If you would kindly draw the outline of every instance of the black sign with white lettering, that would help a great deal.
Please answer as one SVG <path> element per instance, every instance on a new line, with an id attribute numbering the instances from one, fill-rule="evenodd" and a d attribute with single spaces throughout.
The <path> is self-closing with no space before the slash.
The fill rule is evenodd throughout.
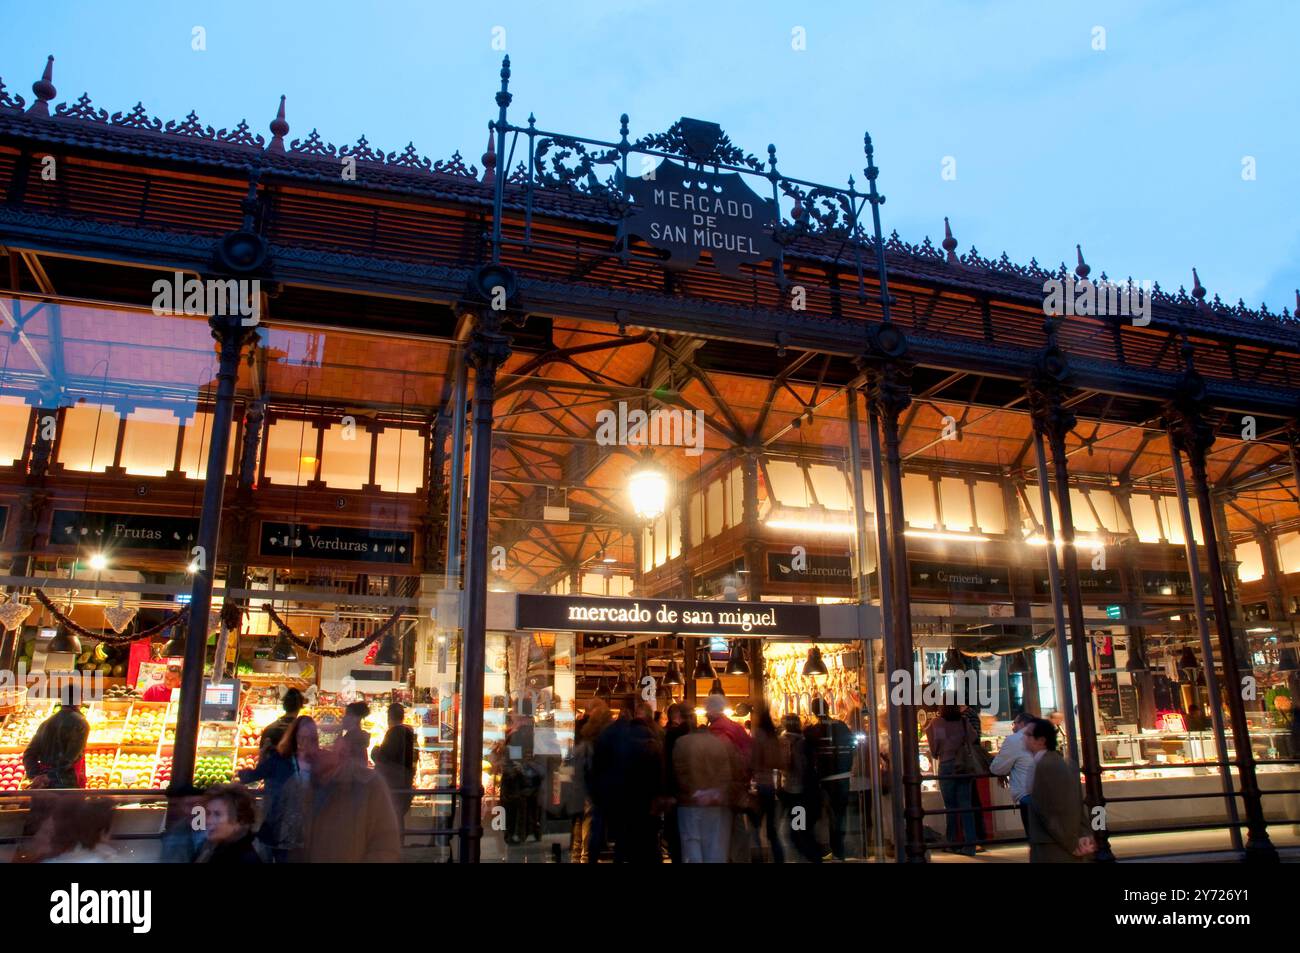
<path id="1" fill-rule="evenodd" d="M 910 562 L 910 576 L 911 586 L 916 589 L 971 593 L 1010 594 L 1009 568 L 1001 566 L 986 567 L 944 563 Z"/>
<path id="2" fill-rule="evenodd" d="M 53 515 L 49 543 L 53 545 L 86 546 L 96 549 L 112 549 L 116 548 L 171 551 L 189 551 L 195 544 L 199 521 L 195 518 L 55 510 Z"/>
<path id="3" fill-rule="evenodd" d="M 398 564 L 410 564 L 413 559 L 413 534 L 393 531 L 271 522 L 262 522 L 260 552 L 264 556 L 293 556 L 303 558 Z"/>
<path id="4" fill-rule="evenodd" d="M 740 263 L 757 263 L 776 256 L 778 250 L 771 233 L 775 217 L 773 199 L 763 199 L 747 185 L 738 173 L 719 173 L 691 169 L 667 159 L 643 175 L 627 175 L 622 182 L 633 204 L 621 227 L 620 236 L 635 235 L 655 247 L 670 252 L 666 267 L 684 269 L 694 266 L 703 252 L 709 252 L 720 271 L 736 275 Z"/>
<path id="5" fill-rule="evenodd" d="M 819 555 L 779 550 L 767 552 L 767 576 L 770 583 L 783 583 L 831 585 L 847 588 L 851 587 L 852 577 L 852 562 L 848 555 Z"/>
<path id="6" fill-rule="evenodd" d="M 1120 594 L 1122 590 L 1121 575 L 1118 570 L 1103 570 L 1079 569 L 1078 574 L 1079 587 L 1084 596 L 1103 593 L 1111 595 Z M 1048 574 L 1044 571 L 1036 574 L 1034 581 L 1034 590 L 1036 595 L 1050 595 L 1050 583 Z M 1062 587 L 1067 583 L 1062 576 Z"/>
<path id="7" fill-rule="evenodd" d="M 1189 572 L 1163 571 L 1142 571 L 1142 581 L 1144 593 L 1149 596 L 1173 596 L 1184 597 L 1193 594 Z M 1208 582 L 1202 579 L 1202 588 L 1205 593 L 1210 592 Z"/>
<path id="8" fill-rule="evenodd" d="M 1094 631 L 1090 633 L 1098 649 L 1097 671 L 1094 682 L 1098 701 L 1098 708 L 1104 716 L 1112 720 L 1121 718 L 1122 710 L 1118 679 L 1115 669 L 1116 659 L 1113 640 L 1108 632 Z"/>
<path id="9" fill-rule="evenodd" d="M 778 603 L 665 600 L 650 598 L 632 599 L 521 594 L 517 596 L 517 628 L 528 630 L 663 633 L 690 635 L 774 635 L 815 637 L 820 634 L 820 611 L 817 605 Z"/>

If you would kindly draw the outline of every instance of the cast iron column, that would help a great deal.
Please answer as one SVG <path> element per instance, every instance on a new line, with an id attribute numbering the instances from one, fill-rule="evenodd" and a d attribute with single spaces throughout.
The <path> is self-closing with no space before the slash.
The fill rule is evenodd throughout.
<path id="1" fill-rule="evenodd" d="M 1073 651 L 1075 701 L 1078 710 L 1080 759 L 1084 778 L 1085 797 L 1091 819 L 1096 808 L 1104 806 L 1094 707 L 1089 668 L 1089 643 L 1084 621 L 1072 511 L 1065 437 L 1077 422 L 1075 416 L 1063 406 L 1063 393 L 1059 383 L 1049 378 L 1041 378 L 1029 384 L 1029 395 L 1034 424 L 1039 433 L 1045 435 L 1050 448 L 1056 484 L 1057 507 L 1060 519 L 1061 559 Z M 1095 834 L 1098 861 L 1114 861 L 1105 824 Z M 1050 538 L 1046 544 L 1052 548 L 1055 544 Z"/>
<path id="2" fill-rule="evenodd" d="M 1243 683 L 1234 642 L 1207 476 L 1206 455 L 1215 438 L 1214 430 L 1205 420 L 1195 398 L 1204 390 L 1195 371 L 1185 371 L 1180 397 L 1169 406 L 1166 418 L 1175 448 L 1188 456 L 1198 506 L 1208 570 L 1208 578 L 1223 669 L 1239 778 L 1239 785 L 1247 820 L 1246 860 L 1278 862 L 1278 854 L 1268 835 L 1242 696 Z M 1213 666 L 1213 659 L 1206 658 L 1206 668 Z M 1176 467 L 1182 466 L 1176 458 L 1173 462 Z"/>
<path id="3" fill-rule="evenodd" d="M 211 316 L 209 322 L 220 349 L 216 392 L 212 415 L 212 431 L 208 451 L 202 506 L 196 543 L 203 566 L 194 572 L 186 628 L 185 650 L 174 749 L 173 771 L 170 790 L 185 791 L 192 787 L 200 714 L 205 648 L 214 577 L 217 563 L 216 554 L 226 479 L 226 469 L 239 359 L 244 344 L 255 332 L 237 316 Z"/>
<path id="4" fill-rule="evenodd" d="M 470 484 L 464 597 L 466 601 L 462 672 L 462 735 L 461 768 L 462 811 L 460 862 L 473 863 L 479 860 L 482 832 L 481 805 L 483 793 L 481 777 L 488 551 L 487 529 L 489 518 L 492 436 L 494 414 L 495 380 L 498 369 L 510 355 L 510 340 L 501 330 L 500 316 L 485 306 L 471 336 L 465 357 L 475 371 L 471 437 Z"/>
<path id="5" fill-rule="evenodd" d="M 46 485 L 46 479 L 56 440 L 57 427 L 46 427 L 46 421 L 58 421 L 57 402 L 58 396 L 52 391 L 42 394 L 39 406 L 35 407 L 24 482 L 16 509 L 18 517 L 14 549 L 15 555 L 9 568 L 9 574 L 25 577 L 32 575 L 39 536 L 39 530 L 49 509 L 50 493 Z M 11 632 L 0 630 L 0 670 L 15 671 L 21 632 L 21 627 Z M 17 599 L 21 590 L 15 586 L 11 591 L 11 598 Z"/>
<path id="6" fill-rule="evenodd" d="M 899 416 L 911 403 L 910 390 L 911 365 L 904 360 L 885 360 L 870 379 L 870 402 L 883 427 L 886 492 L 888 496 L 894 604 L 895 671 L 902 672 L 909 690 L 915 688 L 909 584 L 902 489 Z M 906 860 L 914 864 L 926 861 L 916 714 L 914 703 L 899 705 L 900 755 L 902 759 L 903 801 L 906 835 Z"/>

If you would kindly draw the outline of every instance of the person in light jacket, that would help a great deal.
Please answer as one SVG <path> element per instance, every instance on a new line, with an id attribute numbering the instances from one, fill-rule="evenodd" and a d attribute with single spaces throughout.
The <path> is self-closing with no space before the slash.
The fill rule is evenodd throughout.
<path id="1" fill-rule="evenodd" d="M 1024 828 L 1028 833 L 1028 800 L 1032 784 L 1035 759 L 1026 746 L 1026 732 L 1036 717 L 1028 712 L 1020 712 L 1013 721 L 1013 729 L 992 761 L 990 768 L 992 774 L 1008 778 L 1012 803 L 1018 806 Z"/>

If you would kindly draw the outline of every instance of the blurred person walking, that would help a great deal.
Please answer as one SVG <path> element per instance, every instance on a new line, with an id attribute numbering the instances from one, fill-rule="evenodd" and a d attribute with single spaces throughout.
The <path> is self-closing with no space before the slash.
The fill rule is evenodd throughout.
<path id="1" fill-rule="evenodd" d="M 799 716 L 793 713 L 784 715 L 780 740 L 782 747 L 782 766 L 779 795 L 784 818 L 789 820 L 782 825 L 788 831 L 792 846 L 809 863 L 820 863 L 823 856 L 815 835 L 815 827 L 819 820 L 821 799 L 818 779 L 810 757 Z"/>
<path id="2" fill-rule="evenodd" d="M 257 834 L 258 840 L 270 851 L 273 862 L 282 863 L 300 860 L 308 842 L 308 829 L 312 796 L 312 775 L 320 770 L 325 759 L 319 745 L 319 735 L 316 722 L 308 716 L 298 716 L 281 735 L 275 747 L 262 753 L 255 768 L 239 772 L 239 780 L 246 784 L 261 780 L 265 782 L 268 797 L 265 816 Z"/>
<path id="3" fill-rule="evenodd" d="M 594 836 L 588 850 L 588 863 L 597 863 L 606 838 L 612 838 L 615 846 L 615 862 L 660 863 L 655 826 L 652 812 L 660 790 L 662 775 L 662 751 L 650 726 L 635 716 L 637 696 L 629 695 L 619 700 L 619 717 L 605 728 L 596 739 L 592 765 L 591 793 L 597 814 L 600 818 L 600 841 Z M 593 822 L 593 836 L 597 826 Z"/>
<path id="4" fill-rule="evenodd" d="M 842 720 L 831 717 L 824 698 L 814 698 L 812 708 L 817 720 L 803 731 L 808 753 L 814 767 L 828 824 L 830 841 L 830 856 L 837 860 L 845 860 L 845 825 L 850 793 L 850 781 L 854 758 L 854 743 L 852 733 Z"/>
<path id="5" fill-rule="evenodd" d="M 50 836 L 50 854 L 41 863 L 114 863 L 123 859 L 111 845 L 110 838 L 114 809 L 111 801 L 101 798 L 85 800 L 79 795 L 61 798 L 54 811 Z"/>
<path id="6" fill-rule="evenodd" d="M 677 813 L 683 863 L 727 863 L 732 830 L 731 802 L 736 775 L 743 769 L 737 749 L 705 725 L 677 738 L 673 751 L 674 775 L 676 782 Z"/>
<path id="7" fill-rule="evenodd" d="M 784 768 L 783 747 L 768 706 L 764 702 L 755 717 L 751 753 L 751 768 L 756 790 L 753 839 L 758 853 L 762 857 L 761 830 L 765 827 L 773 862 L 784 863 L 784 852 L 779 831 L 778 813 L 780 809 L 777 793 Z"/>
<path id="8" fill-rule="evenodd" d="M 949 851 L 969 855 L 975 855 L 976 828 L 972 810 L 972 779 L 954 776 L 974 773 L 976 765 L 967 750 L 977 742 L 977 736 L 970 723 L 963 718 L 957 706 L 950 703 L 942 705 L 938 717 L 932 719 L 926 729 L 926 735 L 932 761 L 937 761 L 940 791 L 946 811 L 946 838 Z M 959 823 L 961 842 L 958 846 Z"/>
<path id="9" fill-rule="evenodd" d="M 1047 720 L 1034 718 L 1025 737 L 1025 744 L 1035 761 L 1027 813 L 1031 863 L 1076 863 L 1086 861 L 1097 850 L 1089 826 L 1077 773 L 1057 750 L 1058 734 L 1055 726 Z"/>
<path id="10" fill-rule="evenodd" d="M 709 731 L 730 744 L 738 756 L 734 763 L 736 767 L 728 797 L 728 803 L 731 813 L 731 823 L 729 839 L 730 862 L 737 863 L 749 862 L 749 839 L 746 822 L 749 812 L 753 806 L 753 798 L 750 792 L 750 767 L 752 740 L 744 728 L 726 715 L 727 699 L 723 695 L 710 694 L 705 701 L 706 716 Z"/>
<path id="11" fill-rule="evenodd" d="M 612 713 L 603 700 L 596 698 L 588 707 L 576 734 L 576 741 L 571 753 L 572 779 L 569 798 L 569 810 L 572 820 L 570 843 L 570 859 L 572 863 L 587 863 L 588 849 L 595 821 L 590 790 L 595 741 L 612 720 Z M 603 833 L 597 830 L 597 837 L 603 842 Z"/>
<path id="12" fill-rule="evenodd" d="M 304 694 L 296 688 L 289 688 L 285 693 L 281 701 L 284 714 L 264 728 L 259 739 L 259 747 L 261 751 L 271 748 L 275 748 L 284 734 L 297 718 L 304 704 Z"/>
<path id="13" fill-rule="evenodd" d="M 263 851 L 267 849 L 259 845 L 252 831 L 256 820 L 256 812 L 253 799 L 245 787 L 239 784 L 223 784 L 209 788 L 203 800 L 206 840 L 194 862 L 228 865 L 260 864 L 265 862 Z"/>
<path id="14" fill-rule="evenodd" d="M 667 709 L 667 725 L 664 731 L 665 790 L 672 801 L 666 805 L 664 816 L 664 838 L 671 863 L 682 863 L 682 850 L 679 824 L 677 799 L 679 788 L 675 765 L 673 759 L 676 743 L 696 728 L 695 712 L 683 703 L 673 703 Z"/>
<path id="15" fill-rule="evenodd" d="M 371 757 L 376 769 L 393 793 L 394 810 L 402 827 L 414 796 L 410 791 L 415 782 L 417 763 L 416 736 L 412 728 L 404 724 L 405 707 L 396 702 L 389 705 L 387 710 L 388 728 L 381 744 L 374 748 Z"/>

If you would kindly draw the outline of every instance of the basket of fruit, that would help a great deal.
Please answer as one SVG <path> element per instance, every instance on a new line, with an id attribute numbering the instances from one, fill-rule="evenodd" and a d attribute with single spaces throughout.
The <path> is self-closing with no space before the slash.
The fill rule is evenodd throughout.
<path id="1" fill-rule="evenodd" d="M 196 759 L 194 774 L 194 783 L 196 787 L 204 788 L 217 784 L 230 782 L 232 777 L 231 760 L 229 756 L 201 756 Z"/>

